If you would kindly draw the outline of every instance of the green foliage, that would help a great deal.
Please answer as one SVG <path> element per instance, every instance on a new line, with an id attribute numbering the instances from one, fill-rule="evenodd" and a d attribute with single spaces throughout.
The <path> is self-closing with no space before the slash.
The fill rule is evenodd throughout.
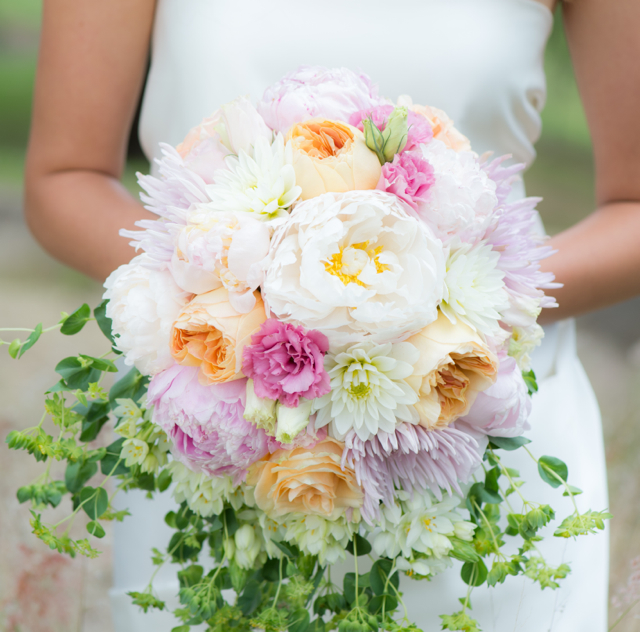
<path id="1" fill-rule="evenodd" d="M 91 310 L 88 304 L 85 303 L 79 308 L 63 320 L 60 332 L 65 335 L 74 335 L 82 330 L 91 317 Z"/>
<path id="2" fill-rule="evenodd" d="M 478 626 L 478 622 L 472 618 L 463 610 L 453 614 L 454 615 L 440 615 L 442 622 L 442 630 L 446 630 L 468 632 L 481 632 L 481 628 Z"/>
<path id="3" fill-rule="evenodd" d="M 535 374 L 533 370 L 526 371 L 528 372 L 523 371 L 522 376 L 527 387 L 529 396 L 538 391 L 538 386 Z"/>
<path id="4" fill-rule="evenodd" d="M 605 511 L 596 512 L 591 510 L 581 514 L 574 514 L 564 519 L 559 527 L 553 535 L 565 538 L 574 537 L 596 533 L 597 530 L 603 530 L 605 527 L 605 520 L 612 519 L 612 514 Z"/>
<path id="5" fill-rule="evenodd" d="M 568 480 L 568 468 L 566 464 L 558 458 L 549 456 L 544 456 L 539 458 L 538 463 L 538 471 L 541 478 L 555 489 Z"/>

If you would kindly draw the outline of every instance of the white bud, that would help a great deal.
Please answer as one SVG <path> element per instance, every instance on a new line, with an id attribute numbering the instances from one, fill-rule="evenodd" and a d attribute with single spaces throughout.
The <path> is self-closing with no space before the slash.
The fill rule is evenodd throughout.
<path id="1" fill-rule="evenodd" d="M 291 443 L 300 432 L 305 429 L 309 422 L 309 417 L 311 413 L 312 400 L 301 399 L 298 407 L 292 408 L 287 407 L 279 403 L 277 409 L 277 422 L 276 439 L 280 442 L 286 444 Z"/>

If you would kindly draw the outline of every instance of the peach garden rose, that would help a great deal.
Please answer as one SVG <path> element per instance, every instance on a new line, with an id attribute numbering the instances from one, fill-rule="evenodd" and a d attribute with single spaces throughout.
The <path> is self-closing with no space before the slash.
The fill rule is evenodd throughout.
<path id="1" fill-rule="evenodd" d="M 478 394 L 491 386 L 496 380 L 498 368 L 498 359 L 478 334 L 469 327 L 459 321 L 454 325 L 440 312 L 437 320 L 407 340 L 416 347 L 420 353 L 420 358 L 414 366 L 414 374 L 405 380 L 419 394 L 419 402 L 415 405 L 420 417 L 420 425 L 430 430 L 447 426 L 458 418 L 468 413 Z"/>
<path id="2" fill-rule="evenodd" d="M 296 448 L 292 450 L 279 450 L 259 461 L 250 468 L 247 478 L 247 484 L 255 487 L 254 492 L 255 500 L 258 507 L 272 517 L 279 517 L 290 513 L 315 515 L 334 520 L 345 514 L 348 510 L 359 509 L 363 501 L 363 493 L 356 479 L 355 473 L 350 467 L 341 468 L 341 462 L 344 444 L 329 437 L 310 448 Z"/>
<path id="3" fill-rule="evenodd" d="M 293 145 L 296 184 L 302 188 L 301 199 L 306 200 L 328 192 L 340 193 L 350 191 L 376 189 L 381 173 L 381 167 L 377 156 L 366 146 L 363 133 L 354 127 L 345 123 L 319 118 L 315 118 L 292 126 L 285 137 Z"/>
<path id="4" fill-rule="evenodd" d="M 209 384 L 229 381 L 244 377 L 241 369 L 242 351 L 266 319 L 264 305 L 259 293 L 255 293 L 256 302 L 253 308 L 246 314 L 237 313 L 229 301 L 229 292 L 226 288 L 222 287 L 197 296 L 183 308 L 174 324 L 171 337 L 171 351 L 175 361 L 184 366 L 200 366 L 200 383 Z"/>

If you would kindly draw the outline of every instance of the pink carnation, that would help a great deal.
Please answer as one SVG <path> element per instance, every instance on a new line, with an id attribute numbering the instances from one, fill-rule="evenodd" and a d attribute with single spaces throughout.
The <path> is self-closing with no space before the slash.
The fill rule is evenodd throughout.
<path id="1" fill-rule="evenodd" d="M 258 332 L 252 336 L 251 343 L 243 349 L 243 373 L 254 380 L 254 387 L 257 397 L 277 400 L 289 407 L 298 407 L 300 398 L 313 399 L 327 394 L 330 390 L 330 379 L 324 368 L 324 354 L 328 351 L 329 343 L 325 335 L 315 330 L 306 331 L 301 327 L 279 321 L 273 318 L 265 321 Z"/>
<path id="2" fill-rule="evenodd" d="M 198 379 L 198 368 L 175 365 L 153 377 L 148 387 L 148 403 L 154 407 L 152 420 L 165 430 L 173 443 L 172 450 L 173 456 L 194 471 L 201 471 L 210 476 L 231 475 L 236 485 L 244 479 L 248 467 L 269 452 L 267 434 L 244 419 L 246 379 L 210 385 L 201 385 Z"/>
<path id="3" fill-rule="evenodd" d="M 257 105 L 257 109 L 269 126 L 275 131 L 286 132 L 293 124 L 317 117 L 341 121 L 347 121 L 352 113 L 367 108 L 372 108 L 383 102 L 377 95 L 377 88 L 365 74 L 357 74 L 345 68 L 329 69 L 319 66 L 302 66 L 268 88 Z"/>
<path id="4" fill-rule="evenodd" d="M 393 162 L 384 164 L 382 168 L 382 178 L 377 188 L 394 194 L 417 211 L 419 203 L 426 202 L 429 190 L 435 181 L 434 170 L 419 152 L 406 151 L 395 155 Z"/>
<path id="5" fill-rule="evenodd" d="M 518 436 L 530 428 L 528 421 L 531 411 L 531 399 L 526 385 L 522 377 L 521 371 L 513 358 L 505 356 L 501 358 L 497 381 L 483 392 L 479 393 L 469 413 L 462 421 L 490 436 L 509 437 Z"/>
<path id="6" fill-rule="evenodd" d="M 433 130 L 427 119 L 421 115 L 409 110 L 408 113 L 408 136 L 406 145 L 402 151 L 412 151 L 422 144 L 427 143 L 433 138 Z M 380 105 L 374 108 L 363 109 L 351 115 L 349 119 L 349 123 L 364 132 L 363 120 L 371 118 L 376 126 L 382 131 L 386 128 L 388 119 L 394 109 L 394 105 Z"/>

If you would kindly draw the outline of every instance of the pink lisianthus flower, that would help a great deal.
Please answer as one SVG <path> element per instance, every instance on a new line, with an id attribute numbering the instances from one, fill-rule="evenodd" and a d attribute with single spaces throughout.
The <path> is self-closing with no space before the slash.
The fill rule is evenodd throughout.
<path id="1" fill-rule="evenodd" d="M 230 475 L 236 484 L 244 480 L 247 468 L 270 452 L 266 433 L 243 418 L 245 406 L 246 380 L 241 379 L 212 385 L 202 385 L 198 379 L 199 367 L 185 367 L 177 364 L 153 377 L 148 388 L 148 404 L 153 407 L 153 421 L 165 431 L 171 440 L 173 456 L 192 470 L 203 472 L 210 476 Z"/>
<path id="2" fill-rule="evenodd" d="M 483 392 L 479 393 L 469 413 L 461 421 L 490 436 L 507 437 L 515 437 L 530 429 L 528 421 L 532 406 L 530 397 L 520 369 L 514 358 L 505 355 L 500 358 L 499 370 L 496 382 Z"/>
<path id="3" fill-rule="evenodd" d="M 424 159 L 420 152 L 405 152 L 395 155 L 393 162 L 385 163 L 382 167 L 382 175 L 377 188 L 386 192 L 395 194 L 417 212 L 419 203 L 426 202 L 429 190 L 435 181 L 434 171 L 430 164 Z"/>
<path id="4" fill-rule="evenodd" d="M 294 124 L 316 117 L 337 121 L 347 121 L 353 112 L 368 108 L 370 109 L 384 102 L 377 94 L 377 88 L 365 74 L 357 74 L 345 68 L 328 69 L 321 66 L 302 66 L 267 89 L 257 104 L 257 110 L 271 128 L 278 132 L 285 132 Z"/>
<path id="5" fill-rule="evenodd" d="M 254 380 L 254 387 L 257 397 L 278 400 L 287 407 L 297 407 L 300 402 L 300 396 L 310 400 L 327 394 L 330 390 L 330 379 L 324 367 L 324 354 L 330 349 L 327 337 L 319 331 L 313 330 L 307 331 L 303 328 L 271 318 L 265 321 L 258 332 L 252 336 L 251 343 L 243 349 L 243 373 Z"/>
<path id="6" fill-rule="evenodd" d="M 433 138 L 433 132 L 431 126 L 426 118 L 410 110 L 408 112 L 408 131 L 407 142 L 402 152 L 412 151 L 422 144 L 427 143 Z M 389 118 L 394 109 L 394 105 L 380 105 L 374 108 L 366 108 L 352 114 L 349 119 L 349 123 L 361 131 L 364 131 L 363 121 L 369 117 L 381 132 L 385 129 Z"/>

